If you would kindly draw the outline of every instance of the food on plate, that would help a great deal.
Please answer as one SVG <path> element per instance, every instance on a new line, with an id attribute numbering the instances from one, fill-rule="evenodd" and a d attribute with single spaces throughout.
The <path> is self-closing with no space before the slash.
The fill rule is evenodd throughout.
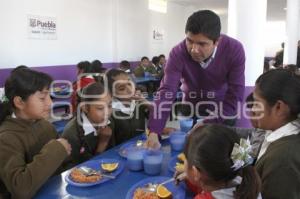
<path id="1" fill-rule="evenodd" d="M 162 185 L 158 185 L 157 190 L 156 188 L 156 193 L 159 198 L 164 199 L 170 199 L 172 198 L 172 194 L 166 187 Z"/>
<path id="2" fill-rule="evenodd" d="M 134 193 L 133 199 L 172 199 L 172 194 L 166 187 L 162 185 L 158 185 L 156 191 L 157 192 L 154 192 L 148 191 L 143 188 L 137 188 Z"/>
<path id="3" fill-rule="evenodd" d="M 91 183 L 96 182 L 100 180 L 101 180 L 102 177 L 100 173 L 96 173 L 92 175 L 87 175 L 83 173 L 80 169 L 76 168 L 72 169 L 72 170 L 70 174 L 71 179 L 75 182 L 82 183 Z"/>
<path id="4" fill-rule="evenodd" d="M 156 193 L 152 192 L 148 192 L 141 188 L 139 188 L 135 190 L 134 194 L 133 199 L 160 199 L 157 195 Z"/>

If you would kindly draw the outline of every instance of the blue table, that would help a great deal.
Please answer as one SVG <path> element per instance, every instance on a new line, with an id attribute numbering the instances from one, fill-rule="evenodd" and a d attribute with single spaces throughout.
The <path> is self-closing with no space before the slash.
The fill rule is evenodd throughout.
<path id="1" fill-rule="evenodd" d="M 161 79 L 156 77 L 150 76 L 148 77 L 137 77 L 133 78 L 133 81 L 137 84 L 147 83 L 149 82 L 156 81 L 160 81 Z"/>
<path id="2" fill-rule="evenodd" d="M 151 176 L 146 175 L 143 171 L 139 172 L 135 172 L 129 171 L 126 167 L 126 160 L 118 155 L 118 150 L 121 146 L 117 146 L 109 150 L 94 158 L 95 159 L 108 158 L 112 158 L 117 159 L 125 163 L 125 168 L 123 172 L 114 180 L 109 181 L 102 184 L 97 185 L 90 187 L 85 187 L 81 188 L 72 186 L 67 184 L 65 180 L 65 177 L 68 171 L 62 173 L 61 175 L 50 178 L 47 183 L 43 185 L 43 186 L 35 196 L 36 199 L 62 199 L 60 198 L 69 199 L 80 198 L 97 199 L 101 198 L 106 199 L 122 199 L 126 197 L 127 192 L 133 185 L 142 180 Z M 164 155 L 164 159 L 161 174 L 161 176 L 170 176 L 174 175 L 168 170 L 168 165 L 170 158 L 178 154 L 178 153 L 171 151 L 168 140 L 164 140 L 162 143 L 162 150 Z M 186 198 L 192 198 L 188 192 Z M 141 138 L 138 136 L 132 140 L 137 140 Z"/>

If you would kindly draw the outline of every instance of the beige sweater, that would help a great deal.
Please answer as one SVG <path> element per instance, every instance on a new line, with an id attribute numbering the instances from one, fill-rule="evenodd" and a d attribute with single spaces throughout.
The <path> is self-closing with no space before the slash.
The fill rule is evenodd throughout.
<path id="1" fill-rule="evenodd" d="M 25 199 L 28 198 L 32 198 L 37 191 L 60 166 L 67 156 L 67 153 L 63 146 L 56 140 L 57 136 L 55 129 L 50 123 L 45 120 L 40 120 L 33 122 L 25 120 L 8 117 L 0 126 L 0 197 L 8 197 Z"/>

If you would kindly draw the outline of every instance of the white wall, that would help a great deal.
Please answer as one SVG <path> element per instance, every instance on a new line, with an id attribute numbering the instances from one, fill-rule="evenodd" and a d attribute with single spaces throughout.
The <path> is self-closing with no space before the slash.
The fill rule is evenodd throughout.
<path id="1" fill-rule="evenodd" d="M 99 0 L 21 0 L 2 1 L 0 7 L 0 19 L 5 21 L 0 21 L 2 30 L 5 30 L 4 35 L 0 37 L 0 67 L 13 67 L 20 64 L 25 64 L 31 66 L 48 65 L 72 64 L 85 59 L 93 59 L 98 58 L 104 61 L 112 61 L 111 48 L 112 32 L 111 1 Z M 57 30 L 58 40 L 36 40 L 28 39 L 26 26 L 27 14 L 57 17 Z"/>
<path id="2" fill-rule="evenodd" d="M 0 68 L 14 67 L 17 65 L 24 64 L 30 66 L 45 66 L 71 64 L 75 64 L 82 60 L 90 60 L 99 59 L 103 62 L 117 62 L 123 59 L 134 61 L 138 60 L 145 55 L 150 57 L 163 53 L 167 55 L 172 47 L 184 38 L 184 27 L 186 19 L 183 7 L 177 4 L 168 3 L 168 12 L 163 14 L 148 10 L 148 0 L 42 0 L 0 0 Z M 57 40 L 40 40 L 28 39 L 27 30 L 27 14 L 55 17 L 57 18 Z M 153 29 L 164 30 L 164 41 L 155 41 L 151 38 Z"/>
<path id="3" fill-rule="evenodd" d="M 0 0 L 0 68 L 13 67 L 17 65 L 24 64 L 30 66 L 45 66 L 71 64 L 75 64 L 82 60 L 90 60 L 99 59 L 104 62 L 118 62 L 124 59 L 131 61 L 137 61 L 143 56 L 147 56 L 151 59 L 153 55 L 164 54 L 167 56 L 172 47 L 184 38 L 184 30 L 187 17 L 193 12 L 203 8 L 192 6 L 184 6 L 170 2 L 168 2 L 167 14 L 155 12 L 148 9 L 148 0 L 33 0 Z M 57 40 L 38 40 L 28 39 L 27 30 L 27 14 L 55 17 L 57 18 Z M 273 56 L 280 47 L 280 43 L 284 40 L 285 30 L 285 26 L 280 23 L 268 23 L 266 30 L 268 36 L 265 45 L 266 47 L 265 56 Z M 160 30 L 164 32 L 164 40 L 152 40 L 152 30 Z M 227 13 L 220 13 L 223 34 L 227 32 Z"/>
<path id="4" fill-rule="evenodd" d="M 277 51 L 281 50 L 281 43 L 284 42 L 286 33 L 285 22 L 286 21 L 268 21 L 265 28 L 265 35 L 267 35 L 265 38 L 265 56 L 268 57 L 274 57 Z"/>

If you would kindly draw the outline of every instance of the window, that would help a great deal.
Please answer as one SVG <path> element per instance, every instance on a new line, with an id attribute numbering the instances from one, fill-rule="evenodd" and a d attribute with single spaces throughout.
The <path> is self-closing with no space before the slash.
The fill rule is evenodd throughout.
<path id="1" fill-rule="evenodd" d="M 167 0 L 149 0 L 149 9 L 157 12 L 163 13 L 167 13 Z"/>

